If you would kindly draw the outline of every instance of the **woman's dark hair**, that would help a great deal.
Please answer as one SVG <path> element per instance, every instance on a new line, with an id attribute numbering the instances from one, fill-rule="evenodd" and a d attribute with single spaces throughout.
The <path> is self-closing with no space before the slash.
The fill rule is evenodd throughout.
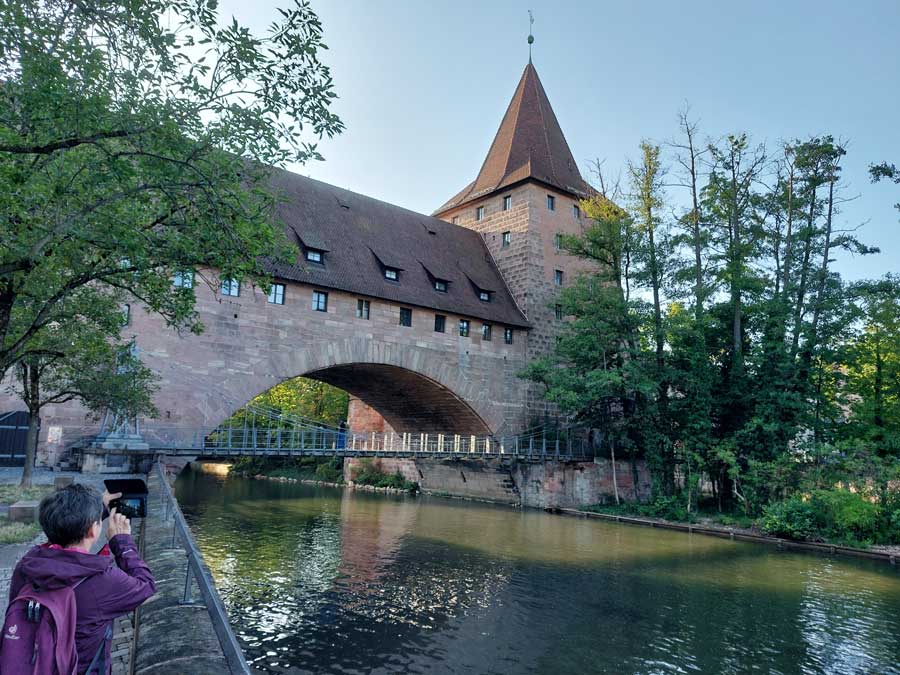
<path id="1" fill-rule="evenodd" d="M 101 494 L 96 490 L 83 484 L 73 483 L 43 498 L 39 508 L 39 518 L 40 524 L 50 543 L 66 547 L 81 541 L 88 535 L 93 524 L 102 520 L 103 511 Z"/>

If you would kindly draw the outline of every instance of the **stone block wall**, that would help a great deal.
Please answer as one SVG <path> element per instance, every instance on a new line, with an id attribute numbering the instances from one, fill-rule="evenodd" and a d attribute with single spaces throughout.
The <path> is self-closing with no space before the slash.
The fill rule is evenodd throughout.
<path id="1" fill-rule="evenodd" d="M 442 214 L 442 218 L 481 233 L 514 298 L 534 328 L 528 332 L 526 358 L 530 361 L 551 351 L 565 319 L 557 319 L 556 312 L 560 288 L 555 281 L 555 270 L 563 271 L 563 287 L 570 284 L 578 275 L 596 269 L 591 263 L 574 257 L 556 248 L 556 234 L 578 235 L 591 223 L 584 215 L 576 218 L 574 206 L 578 204 L 577 199 L 552 188 L 530 181 L 507 190 L 497 192 Z M 527 392 L 529 415 L 532 420 L 548 413 L 556 413 L 544 399 L 538 386 L 530 385 Z M 551 212 L 547 207 L 547 195 L 555 196 L 555 209 Z M 483 206 L 486 213 L 481 220 L 476 220 L 476 209 Z M 511 196 L 511 209 L 503 210 L 504 196 Z M 510 243 L 504 247 L 503 232 L 510 232 Z"/>
<path id="2" fill-rule="evenodd" d="M 368 460 L 381 471 L 392 474 L 398 472 L 407 480 L 416 481 L 424 491 L 482 500 L 540 508 L 573 508 L 590 504 L 614 502 L 617 484 L 620 501 L 647 501 L 651 491 L 650 475 L 643 460 L 636 463 L 637 479 L 635 483 L 631 463 L 623 461 L 616 462 L 614 477 L 612 461 L 600 458 L 592 462 L 564 462 L 550 461 L 538 463 L 517 462 L 510 465 L 496 460 L 442 460 L 381 457 Z M 363 460 L 349 457 L 344 463 L 344 480 L 350 481 L 354 479 Z"/>
<path id="3" fill-rule="evenodd" d="M 421 429 L 401 429 L 387 413 L 402 421 L 418 407 L 422 413 L 415 423 L 432 420 L 449 428 L 420 430 L 512 434 L 522 431 L 526 423 L 523 385 L 516 375 L 525 366 L 525 331 L 516 329 L 512 346 L 504 343 L 501 324 L 495 326 L 493 341 L 481 340 L 481 320 L 472 320 L 471 337 L 460 337 L 454 328 L 461 317 L 447 312 L 447 333 L 434 332 L 434 310 L 412 307 L 412 327 L 399 326 L 399 304 L 370 297 L 370 319 L 356 318 L 357 294 L 328 290 L 327 313 L 312 309 L 312 294 L 316 287 L 297 283 L 286 284 L 284 305 L 270 304 L 261 289 L 242 283 L 239 297 L 222 296 L 217 290 L 215 275 L 208 272 L 196 277 L 197 310 L 206 330 L 201 335 L 179 334 L 134 303 L 125 335 L 136 340 L 142 360 L 160 376 L 155 401 L 160 417 L 143 421 L 144 436 L 174 443 L 195 443 L 257 395 L 288 378 L 306 375 L 337 385 L 386 415 L 397 431 Z M 76 440 L 98 432 L 98 422 L 76 403 L 45 407 L 38 456 L 39 465 L 53 465 Z M 22 409 L 22 403 L 0 387 L 0 411 Z"/>

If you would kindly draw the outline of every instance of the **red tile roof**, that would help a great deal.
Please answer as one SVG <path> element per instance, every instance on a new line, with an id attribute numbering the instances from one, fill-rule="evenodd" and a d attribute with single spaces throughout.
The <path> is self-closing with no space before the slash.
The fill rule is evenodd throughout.
<path id="1" fill-rule="evenodd" d="M 286 171 L 273 169 L 271 185 L 283 199 L 277 208 L 290 240 L 325 252 L 323 264 L 307 262 L 301 251 L 293 264 L 268 263 L 268 271 L 277 278 L 332 289 L 526 329 L 530 325 L 515 303 L 480 234 L 474 231 Z M 436 291 L 428 272 L 448 282 L 447 292 Z M 384 265 L 400 269 L 399 282 L 384 278 Z M 481 302 L 473 285 L 492 293 L 490 302 Z"/>
<path id="2" fill-rule="evenodd" d="M 434 215 L 438 215 L 449 210 L 527 179 L 533 179 L 578 197 L 587 197 L 594 191 L 582 178 L 535 69 L 530 62 L 525 69 L 477 178 L 437 210 Z"/>

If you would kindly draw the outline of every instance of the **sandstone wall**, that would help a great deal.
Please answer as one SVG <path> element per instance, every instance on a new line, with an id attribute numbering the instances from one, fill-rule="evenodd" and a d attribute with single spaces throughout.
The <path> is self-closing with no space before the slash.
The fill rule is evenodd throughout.
<path id="1" fill-rule="evenodd" d="M 599 458 L 593 462 L 562 462 L 550 461 L 539 463 L 516 462 L 510 465 L 494 460 L 446 460 L 391 458 L 375 458 L 370 460 L 375 467 L 386 473 L 400 472 L 407 480 L 416 481 L 424 491 L 476 499 L 541 508 L 572 508 L 590 504 L 614 502 L 615 493 L 612 461 Z M 634 480 L 630 462 L 618 461 L 615 466 L 615 477 L 620 499 L 624 501 L 643 501 L 649 498 L 651 487 L 649 473 L 643 460 L 637 463 L 637 484 Z M 344 480 L 349 481 L 354 479 L 363 460 L 349 457 L 344 463 Z"/>
<path id="2" fill-rule="evenodd" d="M 156 400 L 159 418 L 143 421 L 144 435 L 170 442 L 194 443 L 254 397 L 286 379 L 306 374 L 343 388 L 385 416 L 396 431 L 458 431 L 466 433 L 517 434 L 526 424 L 524 384 L 516 377 L 525 364 L 525 330 L 516 330 L 513 345 L 504 344 L 502 325 L 495 325 L 493 341 L 481 340 L 481 320 L 472 320 L 471 337 L 460 337 L 455 329 L 459 316 L 447 313 L 447 333 L 434 332 L 434 311 L 412 307 L 412 327 L 398 325 L 400 305 L 370 297 L 370 319 L 356 318 L 357 295 L 329 290 L 327 313 L 312 309 L 313 286 L 288 282 L 283 305 L 270 304 L 262 290 L 242 283 L 240 297 L 224 297 L 215 289 L 215 279 L 204 280 L 196 275 L 197 310 L 206 329 L 201 335 L 179 334 L 134 304 L 125 336 L 134 337 L 144 362 L 160 376 Z M 74 441 L 97 432 L 98 422 L 76 403 L 45 408 L 38 457 L 39 464 L 52 465 Z M 22 409 L 22 402 L 0 387 L 0 411 Z"/>

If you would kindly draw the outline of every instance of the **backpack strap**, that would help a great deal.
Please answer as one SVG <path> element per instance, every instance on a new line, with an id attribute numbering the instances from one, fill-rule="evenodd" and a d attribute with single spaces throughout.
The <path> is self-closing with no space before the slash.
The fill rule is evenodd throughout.
<path id="1" fill-rule="evenodd" d="M 97 668 L 96 673 L 99 675 L 106 675 L 107 670 L 106 657 L 106 646 L 108 641 L 111 640 L 113 633 L 112 628 L 112 624 L 108 624 L 103 638 L 99 647 L 87 669 L 84 675 L 90 675 L 94 672 L 94 668 Z"/>

